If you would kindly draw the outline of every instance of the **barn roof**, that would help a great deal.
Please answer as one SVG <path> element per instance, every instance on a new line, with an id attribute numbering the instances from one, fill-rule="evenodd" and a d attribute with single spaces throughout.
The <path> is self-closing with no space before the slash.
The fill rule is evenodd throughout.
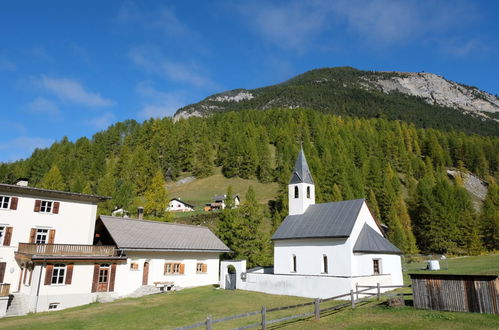
<path id="1" fill-rule="evenodd" d="M 289 183 L 289 184 L 306 183 L 310 184 L 314 184 L 304 153 L 302 148 L 298 155 L 293 172 L 291 179 Z"/>
<path id="2" fill-rule="evenodd" d="M 360 233 L 354 246 L 353 252 L 373 253 L 394 254 L 402 254 L 402 251 L 395 246 L 391 243 L 385 238 L 368 225 L 365 223 Z"/>
<path id="3" fill-rule="evenodd" d="M 362 199 L 316 204 L 310 205 L 303 214 L 287 216 L 272 237 L 272 240 L 312 238 L 349 237 L 360 210 L 365 200 Z"/>
<path id="4" fill-rule="evenodd" d="M 114 241 L 118 248 L 126 250 L 177 251 L 208 252 L 230 252 L 229 248 L 214 234 L 207 227 L 168 223 L 164 222 L 132 219 L 128 218 L 105 216 L 100 215 L 100 219 Z"/>

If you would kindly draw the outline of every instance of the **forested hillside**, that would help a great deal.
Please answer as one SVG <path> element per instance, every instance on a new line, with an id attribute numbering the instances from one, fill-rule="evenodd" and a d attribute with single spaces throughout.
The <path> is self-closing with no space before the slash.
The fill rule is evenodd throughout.
<path id="1" fill-rule="evenodd" d="M 287 185 L 297 153 L 302 142 L 316 185 L 317 202 L 357 198 L 366 198 L 376 218 L 388 226 L 388 237 L 405 252 L 472 254 L 488 249 L 498 248 L 499 198 L 498 180 L 499 138 L 464 134 L 460 132 L 417 128 L 413 125 L 398 121 L 344 117 L 301 109 L 275 109 L 266 111 L 247 111 L 220 113 L 204 118 L 194 117 L 176 122 L 170 118 L 152 119 L 140 124 L 132 120 L 117 123 L 89 139 L 83 137 L 72 143 L 65 138 L 46 149 L 37 149 L 29 159 L 0 165 L 0 182 L 13 183 L 19 177 L 28 178 L 31 186 L 35 186 L 112 196 L 113 200 L 100 205 L 99 212 L 108 213 L 115 207 L 133 208 L 143 203 L 147 217 L 166 219 L 161 206 L 157 207 L 157 197 L 166 198 L 162 190 L 165 180 L 174 180 L 187 173 L 200 177 L 210 176 L 216 167 L 221 167 L 225 177 L 255 178 L 262 182 L 279 182 L 281 189 L 276 199 L 263 206 L 258 204 L 251 188 L 241 209 L 221 212 L 218 224 L 219 234 L 236 253 L 236 257 L 248 258 L 250 266 L 271 263 L 270 235 L 287 213 Z M 445 171 L 450 167 L 472 172 L 489 183 L 489 192 L 480 212 L 475 211 L 460 179 L 449 179 Z"/>
<path id="2" fill-rule="evenodd" d="M 449 130 L 456 130 L 483 135 L 499 135 L 499 122 L 496 117 L 499 112 L 499 97 L 481 91 L 474 87 L 456 83 L 430 73 L 380 72 L 359 70 L 349 67 L 337 67 L 311 70 L 279 84 L 250 90 L 238 89 L 217 94 L 210 96 L 198 103 L 186 106 L 178 110 L 175 117 L 206 116 L 214 113 L 252 109 L 264 110 L 274 108 L 311 108 L 325 113 L 366 118 L 383 118 L 393 120 L 400 120 L 411 123 L 421 128 L 431 128 Z"/>

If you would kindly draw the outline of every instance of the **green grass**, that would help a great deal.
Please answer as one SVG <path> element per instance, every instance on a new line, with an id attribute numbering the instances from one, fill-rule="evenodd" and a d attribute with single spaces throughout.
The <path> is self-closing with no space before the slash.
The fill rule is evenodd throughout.
<path id="1" fill-rule="evenodd" d="M 198 179 L 188 183 L 178 185 L 175 183 L 169 184 L 167 187 L 171 198 L 175 198 L 180 197 L 181 199 L 193 204 L 198 208 L 203 206 L 205 202 L 210 202 L 213 196 L 225 194 L 229 185 L 232 186 L 234 194 L 238 194 L 242 201 L 250 185 L 255 189 L 257 200 L 261 203 L 266 203 L 277 195 L 278 187 L 277 182 L 264 184 L 259 182 L 255 179 L 243 179 L 238 177 L 232 178 L 227 178 L 222 175 L 220 168 L 216 168 L 214 176 Z"/>

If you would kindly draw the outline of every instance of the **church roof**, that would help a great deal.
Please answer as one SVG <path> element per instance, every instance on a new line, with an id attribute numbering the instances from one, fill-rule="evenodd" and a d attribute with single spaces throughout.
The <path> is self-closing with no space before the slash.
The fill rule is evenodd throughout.
<path id="1" fill-rule="evenodd" d="M 360 233 L 354 246 L 353 252 L 373 253 L 394 254 L 402 254 L 402 251 L 395 246 L 391 243 L 385 238 L 368 225 L 365 223 Z"/>
<path id="2" fill-rule="evenodd" d="M 316 204 L 310 205 L 303 214 L 293 215 L 287 216 L 272 237 L 272 240 L 291 239 L 314 238 L 349 237 L 360 210 L 365 200 L 362 199 Z"/>
<path id="3" fill-rule="evenodd" d="M 289 183 L 289 184 L 304 183 L 314 184 L 304 153 L 302 148 L 298 155 L 293 172 L 291 179 Z"/>

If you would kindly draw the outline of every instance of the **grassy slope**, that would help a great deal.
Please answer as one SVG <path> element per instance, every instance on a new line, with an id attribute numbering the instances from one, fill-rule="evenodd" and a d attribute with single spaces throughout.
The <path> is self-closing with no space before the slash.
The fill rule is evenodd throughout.
<path id="1" fill-rule="evenodd" d="M 255 190 L 257 199 L 262 203 L 266 203 L 277 195 L 278 183 L 272 183 L 264 184 L 254 180 L 243 179 L 238 177 L 232 178 L 225 178 L 221 173 L 220 168 L 218 168 L 213 176 L 205 178 L 197 179 L 189 183 L 178 185 L 174 183 L 168 185 L 168 189 L 170 197 L 179 197 L 187 201 L 192 203 L 197 207 L 202 207 L 205 202 L 209 202 L 214 195 L 218 195 L 225 194 L 229 185 L 232 186 L 234 194 L 238 194 L 243 201 L 249 186 L 252 185 Z"/>
<path id="2" fill-rule="evenodd" d="M 245 291 L 224 291 L 208 286 L 199 288 L 189 289 L 171 294 L 164 294 L 132 299 L 122 299 L 112 303 L 87 305 L 58 312 L 50 312 L 5 319 L 0 319 L 0 328 L 33 329 L 95 329 L 99 328 L 114 329 L 147 329 L 170 328 L 200 322 L 208 315 L 212 315 L 213 319 L 236 314 L 259 310 L 263 304 L 269 308 L 308 301 L 311 299 L 283 296 L 277 296 Z M 416 310 L 411 307 L 389 308 L 382 303 L 374 301 L 360 306 L 354 310 L 348 309 L 339 313 L 335 312 L 323 315 L 319 321 L 307 319 L 278 324 L 276 328 L 303 329 L 325 329 L 329 328 L 354 329 L 378 328 L 407 329 L 495 329 L 499 328 L 499 315 L 441 312 L 425 310 Z M 449 260 L 448 273 L 482 274 L 486 273 L 499 274 L 499 255 L 462 258 Z M 215 329 L 231 328 L 257 322 L 258 316 L 215 325 Z M 311 311 L 311 307 L 268 314 L 269 319 Z M 423 265 L 412 264 L 411 272 Z"/>

